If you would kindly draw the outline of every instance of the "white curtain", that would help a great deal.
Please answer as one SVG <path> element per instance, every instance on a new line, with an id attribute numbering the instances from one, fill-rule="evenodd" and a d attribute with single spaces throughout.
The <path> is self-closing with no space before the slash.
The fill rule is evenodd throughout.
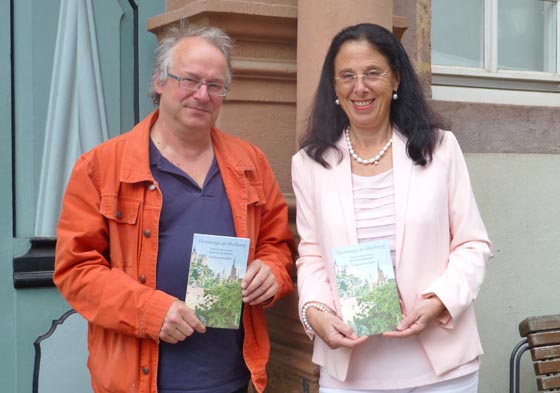
<path id="1" fill-rule="evenodd" d="M 57 38 L 54 56 L 53 69 L 45 135 L 35 228 L 35 237 L 54 237 L 56 233 L 56 226 L 60 212 L 61 202 L 65 187 L 74 163 L 81 153 L 85 152 L 101 142 L 108 139 L 107 124 L 102 88 L 97 43 L 92 5 L 92 0 L 61 0 Z"/>

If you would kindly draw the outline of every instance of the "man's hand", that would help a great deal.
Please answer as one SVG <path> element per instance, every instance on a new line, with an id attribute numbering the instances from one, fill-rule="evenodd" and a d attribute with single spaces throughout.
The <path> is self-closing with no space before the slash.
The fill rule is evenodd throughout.
<path id="1" fill-rule="evenodd" d="M 252 305 L 260 304 L 273 298 L 278 291 L 279 287 L 275 277 L 270 268 L 259 259 L 255 259 L 252 263 L 249 264 L 241 285 L 242 290 L 243 302 Z"/>
<path id="2" fill-rule="evenodd" d="M 420 334 L 434 318 L 438 317 L 446 308 L 437 296 L 434 295 L 430 297 L 419 299 L 409 314 L 405 316 L 397 326 L 396 331 L 382 333 L 385 337 L 402 338 Z"/>
<path id="3" fill-rule="evenodd" d="M 195 332 L 201 333 L 205 333 L 205 327 L 190 309 L 186 305 L 183 301 L 177 300 L 172 303 L 169 309 L 161 328 L 159 337 L 162 341 L 173 344 L 184 340 Z"/>

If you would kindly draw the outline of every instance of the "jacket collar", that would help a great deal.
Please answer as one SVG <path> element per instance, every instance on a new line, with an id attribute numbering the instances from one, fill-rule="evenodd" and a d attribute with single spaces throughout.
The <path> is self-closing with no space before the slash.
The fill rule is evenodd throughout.
<path id="1" fill-rule="evenodd" d="M 126 140 L 123 157 L 120 176 L 120 182 L 133 183 L 145 181 L 154 181 L 150 168 L 149 157 L 149 138 L 151 128 L 157 119 L 160 111 L 156 109 L 135 126 L 128 134 Z"/>
<path id="2" fill-rule="evenodd" d="M 254 163 L 250 160 L 245 151 L 241 149 L 240 144 L 246 143 L 214 127 L 211 129 L 211 135 L 215 156 L 220 168 L 227 167 L 231 168 L 237 172 L 242 173 L 246 171 L 250 171 L 255 169 Z"/>
<path id="3" fill-rule="evenodd" d="M 395 254 L 395 262 L 397 269 L 400 263 L 404 234 L 409 195 L 410 183 L 413 166 L 413 162 L 408 155 L 406 149 L 406 138 L 394 128 L 393 133 L 393 170 L 394 184 L 395 206 L 396 233 Z"/>
<path id="4" fill-rule="evenodd" d="M 159 116 L 159 110 L 156 109 L 135 126 L 127 135 L 120 176 L 120 182 L 131 183 L 146 181 L 154 181 L 150 168 L 149 161 L 149 137 L 151 128 Z M 220 168 L 228 167 L 239 173 L 256 169 L 254 165 L 234 141 L 235 138 L 223 132 L 216 128 L 212 128 L 211 134 L 214 151 Z"/>

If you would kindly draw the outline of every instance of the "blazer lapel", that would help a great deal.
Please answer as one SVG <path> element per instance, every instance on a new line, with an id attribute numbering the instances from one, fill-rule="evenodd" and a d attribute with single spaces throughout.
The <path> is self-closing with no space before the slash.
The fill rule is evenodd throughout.
<path id="1" fill-rule="evenodd" d="M 406 217 L 408 204 L 410 183 L 413 166 L 413 162 L 408 156 L 406 150 L 406 139 L 395 129 L 393 132 L 393 165 L 394 183 L 395 205 L 396 235 L 395 252 L 396 262 L 396 267 L 398 270 L 400 260 L 403 242 Z"/>
<path id="2" fill-rule="evenodd" d="M 351 164 L 349 154 L 343 137 L 341 137 L 337 143 L 337 146 L 342 153 L 342 161 L 338 164 L 338 155 L 331 150 L 331 155 L 328 161 L 332 165 L 332 169 L 334 174 L 336 186 L 335 192 L 338 197 L 338 201 L 345 225 L 348 238 L 350 244 L 357 244 L 357 234 L 354 211 Z M 334 210 L 332 214 L 338 214 Z"/>

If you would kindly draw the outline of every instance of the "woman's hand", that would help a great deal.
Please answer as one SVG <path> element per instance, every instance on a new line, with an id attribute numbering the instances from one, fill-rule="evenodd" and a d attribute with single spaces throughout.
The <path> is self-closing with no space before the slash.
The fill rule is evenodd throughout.
<path id="1" fill-rule="evenodd" d="M 353 330 L 349 325 L 345 323 L 335 315 L 328 312 L 324 312 L 312 307 L 307 310 L 307 319 L 316 334 L 328 345 L 330 349 L 335 349 L 342 347 L 352 348 L 359 344 L 363 343 L 367 338 L 367 336 L 359 337 L 355 334 Z"/>
<path id="2" fill-rule="evenodd" d="M 438 317 L 445 309 L 444 305 L 436 295 L 433 295 L 426 298 L 420 298 L 416 303 L 412 310 L 399 322 L 395 331 L 382 333 L 385 337 L 402 338 L 420 334 L 434 318 Z"/>

